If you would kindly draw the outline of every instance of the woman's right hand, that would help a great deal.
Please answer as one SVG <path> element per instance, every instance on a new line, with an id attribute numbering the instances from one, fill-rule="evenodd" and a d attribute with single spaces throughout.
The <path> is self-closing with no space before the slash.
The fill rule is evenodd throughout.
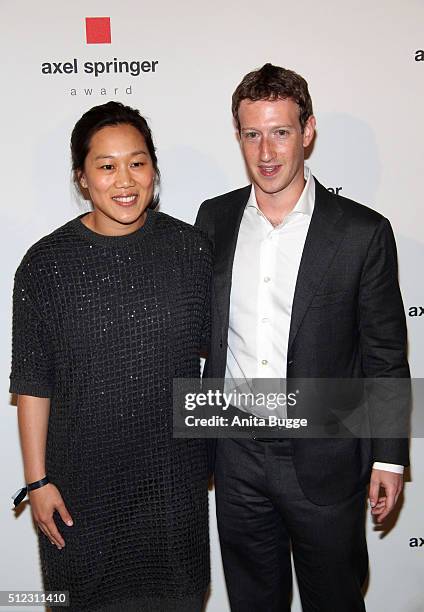
<path id="1" fill-rule="evenodd" d="M 65 545 L 65 541 L 56 526 L 53 515 L 56 510 L 65 524 L 70 527 L 74 524 L 71 516 L 66 507 L 62 497 L 57 487 L 51 483 L 49 484 L 29 492 L 29 496 L 33 517 L 36 524 L 49 539 L 52 544 L 56 545 L 60 551 Z"/>

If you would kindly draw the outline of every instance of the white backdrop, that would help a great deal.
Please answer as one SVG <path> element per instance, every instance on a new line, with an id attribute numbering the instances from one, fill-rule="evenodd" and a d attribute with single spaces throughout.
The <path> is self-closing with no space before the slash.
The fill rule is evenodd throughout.
<path id="1" fill-rule="evenodd" d="M 327 187 L 342 187 L 341 193 L 370 205 L 390 218 L 398 243 L 401 284 L 406 309 L 424 304 L 421 276 L 424 263 L 422 192 L 424 124 L 421 111 L 424 94 L 424 61 L 416 61 L 424 47 L 424 6 L 419 0 L 325 1 L 301 0 L 298 4 L 271 0 L 262 4 L 248 0 L 201 2 L 193 0 L 144 2 L 92 0 L 59 3 L 55 1 L 2 3 L 0 28 L 2 135 L 0 153 L 2 191 L 1 222 L 4 231 L 0 246 L 3 267 L 0 301 L 4 324 L 1 328 L 2 417 L 0 522 L 1 526 L 0 589 L 41 589 L 37 548 L 28 508 L 16 519 L 8 497 L 23 481 L 16 422 L 16 409 L 9 404 L 8 377 L 10 364 L 11 296 L 14 271 L 30 244 L 82 211 L 70 184 L 69 136 L 76 119 L 90 107 L 113 98 L 137 107 L 149 120 L 154 133 L 162 176 L 162 210 L 191 223 L 202 200 L 247 183 L 233 128 L 230 107 L 231 94 L 244 74 L 268 61 L 296 70 L 308 80 L 318 122 L 316 145 L 308 164 Z M 424 538 L 424 441 L 413 439 L 411 481 L 406 484 L 403 506 L 393 528 L 384 533 L 375 531 L 369 516 L 367 525 L 371 568 L 366 600 L 368 612 L 418 612 L 423 610 L 424 547 L 410 547 L 411 538 Z M 206 612 L 229 611 L 219 558 L 213 498 L 211 494 L 212 594 Z M 83 73 L 84 62 L 105 62 L 114 60 L 158 62 L 154 73 L 93 75 Z M 415 377 L 424 376 L 424 317 L 408 317 L 411 369 Z M 86 44 L 85 17 L 111 17 L 112 44 Z M 77 59 L 78 73 L 41 74 L 41 64 L 72 62 Z M 296 593 L 292 611 L 301 610 Z"/>

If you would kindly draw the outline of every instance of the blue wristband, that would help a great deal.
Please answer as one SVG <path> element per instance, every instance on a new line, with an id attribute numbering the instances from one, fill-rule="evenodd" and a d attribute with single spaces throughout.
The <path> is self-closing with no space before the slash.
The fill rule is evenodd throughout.
<path id="1" fill-rule="evenodd" d="M 29 491 L 35 490 L 44 486 L 49 483 L 49 479 L 46 475 L 43 479 L 30 483 L 18 490 L 12 497 L 14 504 L 15 508 L 21 503 L 26 496 Z"/>

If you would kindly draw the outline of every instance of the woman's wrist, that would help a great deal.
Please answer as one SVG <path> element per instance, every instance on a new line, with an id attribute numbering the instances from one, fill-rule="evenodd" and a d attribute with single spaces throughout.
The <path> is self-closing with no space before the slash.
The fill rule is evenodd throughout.
<path id="1" fill-rule="evenodd" d="M 47 484 L 49 484 L 49 480 L 47 475 L 44 476 L 44 477 L 40 479 L 27 484 L 26 487 L 28 492 L 38 489 L 46 485 Z"/>
<path id="2" fill-rule="evenodd" d="M 16 492 L 12 497 L 14 504 L 15 508 L 21 503 L 28 493 L 34 491 L 43 487 L 50 483 L 49 479 L 46 474 L 44 477 L 38 480 L 31 482 L 27 484 Z"/>
<path id="3" fill-rule="evenodd" d="M 24 469 L 24 473 L 25 483 L 30 483 L 38 481 L 44 478 L 47 473 L 45 465 L 40 463 L 39 465 L 33 465 L 28 469 Z"/>

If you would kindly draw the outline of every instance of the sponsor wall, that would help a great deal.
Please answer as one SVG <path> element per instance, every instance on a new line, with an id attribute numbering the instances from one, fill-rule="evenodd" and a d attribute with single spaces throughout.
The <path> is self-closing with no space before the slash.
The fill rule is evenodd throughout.
<path id="1" fill-rule="evenodd" d="M 269 61 L 294 69 L 308 80 L 317 118 L 317 138 L 308 164 L 326 186 L 377 209 L 391 219 L 398 243 L 401 285 L 408 318 L 412 375 L 424 376 L 424 303 L 421 274 L 424 263 L 422 192 L 424 126 L 419 108 L 424 94 L 424 8 L 418 0 L 400 3 L 393 0 L 302 2 L 298 4 L 270 0 L 265 5 L 243 0 L 202 3 L 193 1 L 142 3 L 89 0 L 63 4 L 47 0 L 42 3 L 3 3 L 1 32 L 2 144 L 0 148 L 2 176 L 1 304 L 2 439 L 0 454 L 2 502 L 0 506 L 1 546 L 0 589 L 41 589 L 36 540 L 28 508 L 15 518 L 9 497 L 23 482 L 15 412 L 9 397 L 11 295 L 14 271 L 27 248 L 36 240 L 86 209 L 72 189 L 68 138 L 75 122 L 88 107 L 113 99 L 138 107 L 150 122 L 155 137 L 162 176 L 162 210 L 191 223 L 202 200 L 247 183 L 232 124 L 229 99 L 243 74 Z M 367 525 L 371 567 L 366 601 L 369 612 L 417 612 L 424 609 L 422 583 L 424 579 L 424 445 L 421 439 L 412 440 L 412 465 L 399 514 L 386 531 L 377 530 L 368 516 Z M 220 562 L 213 497 L 211 493 L 212 590 L 207 612 L 229 611 Z M 296 591 L 292 610 L 301 610 Z M 93 21 L 85 17 L 103 17 Z"/>

